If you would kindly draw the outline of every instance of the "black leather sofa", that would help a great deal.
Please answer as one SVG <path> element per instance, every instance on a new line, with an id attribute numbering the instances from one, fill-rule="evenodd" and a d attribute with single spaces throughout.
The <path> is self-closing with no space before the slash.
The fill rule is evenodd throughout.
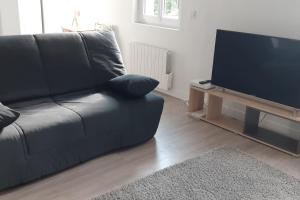
<path id="1" fill-rule="evenodd" d="M 152 138 L 157 130 L 163 107 L 163 99 L 151 93 L 142 98 L 129 98 L 109 90 L 106 86 L 107 81 L 125 73 L 119 49 L 113 31 L 103 31 L 101 32 L 93 32 L 4 36 L 0 36 L 0 102 L 19 112 L 20 116 L 15 122 L 0 131 L 0 190 L 15 186 L 61 171 L 105 153 L 142 143 Z"/>

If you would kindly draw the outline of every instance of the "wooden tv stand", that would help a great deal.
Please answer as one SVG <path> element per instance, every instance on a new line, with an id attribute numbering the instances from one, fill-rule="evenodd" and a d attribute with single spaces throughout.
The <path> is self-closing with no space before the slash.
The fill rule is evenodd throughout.
<path id="1" fill-rule="evenodd" d="M 297 110 L 283 106 L 276 105 L 272 103 L 263 101 L 258 99 L 246 96 L 233 92 L 216 88 L 209 90 L 205 90 L 192 85 L 191 84 L 188 108 L 188 112 L 191 117 L 205 121 L 232 132 L 269 146 L 294 156 L 300 156 L 300 141 L 296 139 L 259 127 L 259 120 L 260 112 L 263 112 L 296 122 L 300 122 L 300 117 Z M 223 101 L 225 100 L 241 104 L 246 106 L 245 121 L 238 120 L 225 115 L 222 113 Z M 205 108 L 205 99 L 207 99 L 207 105 Z"/>

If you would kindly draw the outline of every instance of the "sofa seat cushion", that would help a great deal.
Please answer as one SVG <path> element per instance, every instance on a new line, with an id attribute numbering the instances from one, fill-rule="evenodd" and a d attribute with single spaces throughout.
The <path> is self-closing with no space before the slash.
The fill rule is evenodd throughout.
<path id="1" fill-rule="evenodd" d="M 101 137 L 106 137 L 106 135 L 110 135 L 116 138 L 116 143 L 119 143 L 119 133 L 126 128 L 127 124 L 128 117 L 127 113 L 125 113 L 120 101 L 116 98 L 107 94 L 103 93 L 98 93 L 95 91 L 84 91 L 55 97 L 54 99 L 56 103 L 68 109 L 72 110 L 81 116 L 84 126 L 87 135 L 98 135 Z"/>
<path id="2" fill-rule="evenodd" d="M 20 113 L 20 117 L 15 122 L 20 128 L 24 134 L 25 142 L 27 146 L 28 154 L 34 154 L 41 153 L 50 149 L 56 149 L 63 148 L 66 143 L 83 138 L 85 135 L 81 120 L 81 118 L 74 112 L 55 103 L 49 98 L 44 98 L 46 99 L 41 99 L 18 103 L 9 105 L 13 108 Z"/>
<path id="3" fill-rule="evenodd" d="M 151 138 L 156 131 L 162 110 L 164 99 L 153 94 L 149 94 L 142 98 L 130 99 L 124 97 L 120 94 L 109 91 L 100 91 L 102 92 L 91 91 L 87 92 L 82 92 L 56 97 L 55 100 L 58 104 L 72 110 L 80 115 L 84 123 L 84 127 L 87 135 L 97 135 L 103 138 L 107 138 L 107 135 L 114 138 L 119 147 L 137 144 L 150 138 Z"/>

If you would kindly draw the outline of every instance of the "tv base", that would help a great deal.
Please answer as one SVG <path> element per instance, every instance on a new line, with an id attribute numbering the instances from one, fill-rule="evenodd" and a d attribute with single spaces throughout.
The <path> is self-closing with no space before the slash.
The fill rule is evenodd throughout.
<path id="1" fill-rule="evenodd" d="M 294 139 L 258 126 L 259 114 L 260 112 L 264 112 L 270 114 L 289 120 L 300 123 L 300 119 L 299 115 L 295 115 L 295 110 L 288 109 L 283 107 L 279 107 L 270 103 L 261 101 L 260 99 L 251 98 L 246 96 L 224 91 L 217 89 L 205 90 L 191 85 L 190 90 L 190 95 L 188 107 L 188 112 L 191 117 L 205 121 L 222 128 L 268 146 L 289 154 L 298 157 L 300 156 L 300 144 L 299 140 Z M 242 104 L 248 108 L 245 114 L 245 121 L 238 120 L 230 117 L 222 113 L 223 103 L 224 100 Z M 208 101 L 205 103 L 205 98 Z"/>

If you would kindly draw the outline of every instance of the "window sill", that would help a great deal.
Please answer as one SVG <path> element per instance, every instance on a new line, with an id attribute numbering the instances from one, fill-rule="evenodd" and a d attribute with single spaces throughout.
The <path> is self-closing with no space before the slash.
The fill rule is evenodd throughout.
<path id="1" fill-rule="evenodd" d="M 148 23 L 142 22 L 134 22 L 134 24 L 147 27 L 160 29 L 174 31 L 180 31 L 180 28 L 178 27 L 172 27 L 161 25 Z"/>

